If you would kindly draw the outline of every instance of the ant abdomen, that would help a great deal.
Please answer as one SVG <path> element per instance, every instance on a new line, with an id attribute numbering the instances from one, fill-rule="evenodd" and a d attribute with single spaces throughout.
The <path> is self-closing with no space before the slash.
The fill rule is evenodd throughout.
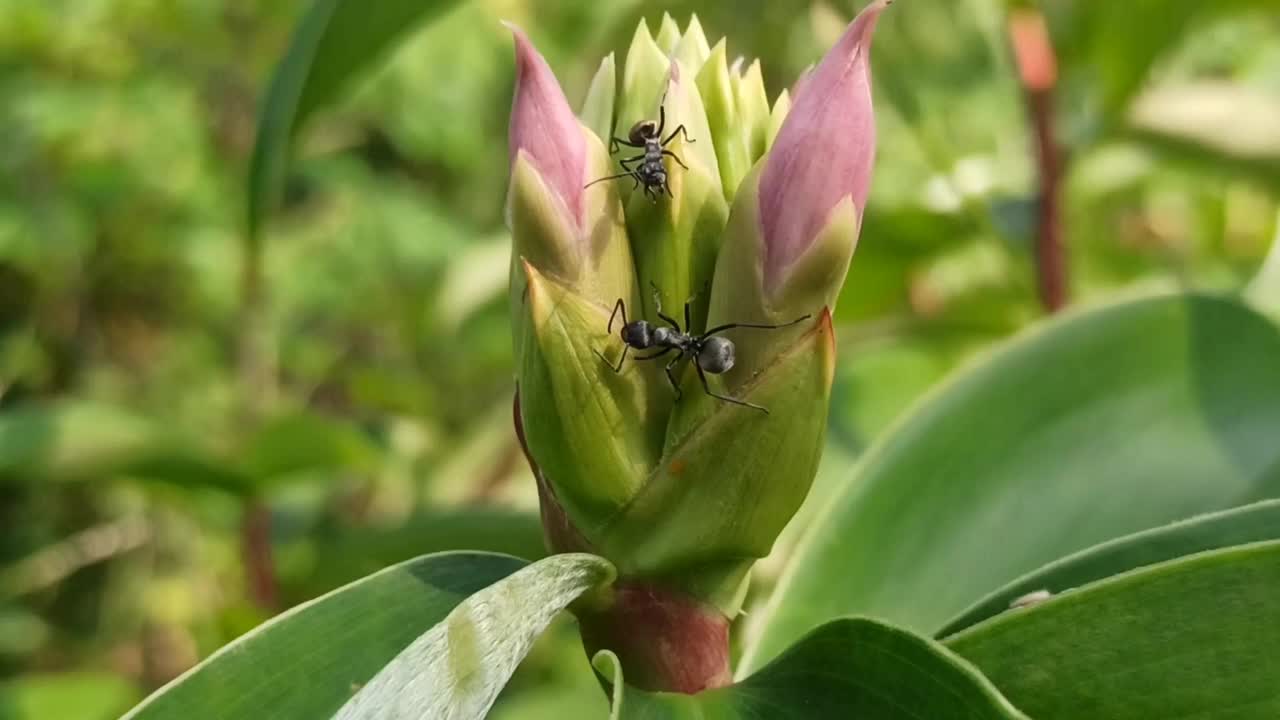
<path id="1" fill-rule="evenodd" d="M 705 371 L 714 374 L 721 374 L 733 368 L 735 361 L 735 347 L 732 341 L 721 337 L 709 337 L 702 342 L 702 346 L 697 356 L 696 362 Z"/>

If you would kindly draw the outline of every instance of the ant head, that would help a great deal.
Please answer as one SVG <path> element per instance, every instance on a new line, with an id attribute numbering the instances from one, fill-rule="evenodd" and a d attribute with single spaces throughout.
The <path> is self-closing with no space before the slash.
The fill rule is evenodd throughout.
<path id="1" fill-rule="evenodd" d="M 628 138 L 630 142 L 636 145 L 642 145 L 648 140 L 656 139 L 658 133 L 656 121 L 650 120 L 642 120 L 633 125 L 630 131 Z"/>
<path id="2" fill-rule="evenodd" d="M 620 331 L 621 338 L 625 344 L 635 349 L 643 350 L 653 346 L 654 336 L 653 328 L 647 321 L 637 320 L 625 324 Z"/>
<path id="3" fill-rule="evenodd" d="M 735 358 L 735 347 L 732 341 L 722 337 L 710 337 L 703 342 L 697 356 L 697 363 L 704 371 L 714 374 L 720 374 L 728 371 L 734 366 Z"/>

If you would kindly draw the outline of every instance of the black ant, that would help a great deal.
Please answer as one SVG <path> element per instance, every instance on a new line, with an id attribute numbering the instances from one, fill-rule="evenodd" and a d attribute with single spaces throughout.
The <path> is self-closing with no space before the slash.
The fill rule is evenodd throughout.
<path id="1" fill-rule="evenodd" d="M 642 149 L 644 153 L 619 161 L 625 172 L 598 179 L 589 183 L 585 188 L 600 182 L 628 177 L 634 180 L 633 190 L 637 187 L 643 186 L 645 194 L 654 202 L 665 192 L 669 197 L 675 198 L 668 184 L 668 174 L 662 158 L 668 155 L 687 171 L 689 167 L 673 152 L 664 148 L 680 133 L 686 142 L 692 142 L 683 123 L 663 140 L 662 136 L 665 129 L 665 92 L 660 107 L 659 121 L 641 120 L 632 127 L 626 139 L 612 137 L 610 143 L 610 154 L 616 154 L 622 146 Z M 641 163 L 634 168 L 631 164 L 637 162 Z"/>
<path id="2" fill-rule="evenodd" d="M 683 392 L 673 373 L 675 366 L 686 357 L 692 359 L 705 392 L 712 397 L 738 405 L 753 408 L 768 414 L 768 410 L 761 406 L 712 392 L 705 373 L 721 374 L 730 370 L 735 364 L 735 345 L 731 340 L 714 335 L 734 328 L 778 329 L 797 324 L 809 318 L 807 314 L 790 322 L 778 325 L 734 323 L 717 326 L 699 335 L 690 335 L 672 318 L 662 313 L 658 289 L 653 287 L 656 314 L 671 327 L 654 326 L 642 319 L 628 322 L 624 300 L 618 299 L 609 320 L 608 331 L 611 335 L 615 317 L 621 312 L 623 325 L 619 334 L 624 343 L 624 350 L 616 365 L 608 361 L 602 353 L 596 352 L 615 373 L 620 373 L 628 350 L 632 348 L 639 350 L 662 348 L 652 354 L 634 357 L 638 360 L 654 360 L 675 351 L 677 355 L 666 364 L 665 372 L 679 402 Z M 684 305 L 685 328 L 691 325 L 691 300 Z"/>

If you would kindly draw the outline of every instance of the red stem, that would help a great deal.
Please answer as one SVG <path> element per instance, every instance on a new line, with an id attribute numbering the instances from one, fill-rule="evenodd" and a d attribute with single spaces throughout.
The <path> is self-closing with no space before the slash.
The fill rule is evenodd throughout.
<path id="1" fill-rule="evenodd" d="M 612 650 L 620 658 L 625 684 L 644 690 L 692 694 L 708 689 L 726 686 L 732 682 L 729 653 L 729 620 L 717 610 L 688 597 L 648 583 L 620 583 L 615 585 L 613 602 L 605 611 L 578 611 L 584 647 L 590 656 L 603 649 Z"/>
<path id="2" fill-rule="evenodd" d="M 1039 294 L 1043 306 L 1052 313 L 1066 305 L 1068 280 L 1061 217 L 1060 197 L 1063 162 L 1061 150 L 1056 141 L 1054 113 L 1054 92 L 1057 80 L 1057 63 L 1043 15 L 1032 9 L 1019 9 L 1011 12 L 1008 23 L 1010 36 L 1036 143 L 1039 183 L 1036 259 Z"/>

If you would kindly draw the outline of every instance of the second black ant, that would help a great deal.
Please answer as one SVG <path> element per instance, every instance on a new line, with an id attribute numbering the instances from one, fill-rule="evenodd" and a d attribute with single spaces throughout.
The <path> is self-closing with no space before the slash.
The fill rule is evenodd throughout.
<path id="1" fill-rule="evenodd" d="M 635 183 L 632 189 L 643 186 L 646 195 L 654 202 L 664 193 L 674 198 L 668 182 L 668 173 L 662 157 L 669 156 L 687 171 L 688 167 L 675 153 L 665 148 L 680 133 L 688 144 L 696 141 L 689 137 L 685 127 L 682 123 L 664 139 L 665 125 L 665 103 L 666 93 L 664 93 L 659 110 L 659 121 L 641 120 L 632 127 L 626 139 L 612 137 L 610 143 L 610 155 L 615 154 L 624 146 L 644 150 L 641 154 L 620 160 L 620 164 L 625 172 L 598 179 L 589 183 L 585 187 L 601 182 L 623 178 L 632 178 Z"/>

